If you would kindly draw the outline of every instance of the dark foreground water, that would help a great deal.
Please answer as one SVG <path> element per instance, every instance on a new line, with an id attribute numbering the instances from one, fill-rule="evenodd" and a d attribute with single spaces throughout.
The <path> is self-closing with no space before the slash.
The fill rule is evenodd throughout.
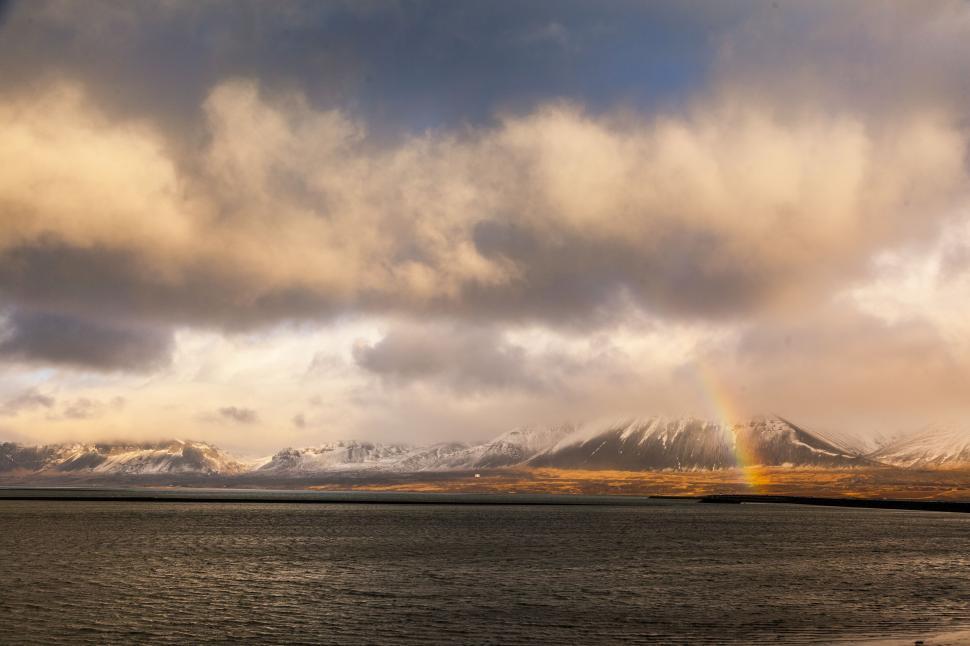
<path id="1" fill-rule="evenodd" d="M 921 636 L 970 626 L 970 516 L 927 512 L 817 508 L 780 505 L 706 505 L 662 502 L 636 507 L 413 505 L 343 505 L 0 501 L 0 643 L 385 643 L 510 644 L 830 642 L 888 636 Z"/>

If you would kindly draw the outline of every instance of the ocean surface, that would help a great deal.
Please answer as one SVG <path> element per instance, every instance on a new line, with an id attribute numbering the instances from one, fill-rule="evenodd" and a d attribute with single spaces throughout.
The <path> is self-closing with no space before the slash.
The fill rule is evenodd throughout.
<path id="1" fill-rule="evenodd" d="M 970 627 L 970 515 L 907 511 L 825 508 L 783 505 L 708 505 L 669 500 L 622 506 L 222 503 L 34 501 L 0 500 L 0 643 L 180 643 L 376 644 L 825 643 L 892 637 L 916 638 Z"/>

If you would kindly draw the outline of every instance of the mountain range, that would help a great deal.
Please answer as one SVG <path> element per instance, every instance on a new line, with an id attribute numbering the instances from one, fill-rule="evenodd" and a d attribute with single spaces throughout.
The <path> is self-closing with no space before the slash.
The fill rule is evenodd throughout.
<path id="1" fill-rule="evenodd" d="M 348 440 L 306 448 L 286 448 L 267 458 L 251 461 L 239 460 L 209 443 L 178 440 L 140 444 L 118 443 L 27 445 L 0 443 L 0 475 L 117 476 L 166 475 L 281 477 L 302 477 L 338 473 L 418 473 L 467 472 L 534 467 L 598 470 L 716 470 L 755 465 L 809 468 L 838 468 L 888 466 L 911 469 L 970 468 L 970 434 L 934 428 L 886 443 L 868 452 L 810 431 L 774 415 L 729 425 L 693 418 L 647 418 L 600 424 L 513 429 L 487 442 L 471 445 L 455 442 L 419 447 Z"/>
<path id="2" fill-rule="evenodd" d="M 77 474 L 143 475 L 154 474 L 192 474 L 213 475 L 236 474 L 246 471 L 247 467 L 212 445 L 202 442 L 173 440 L 166 442 L 134 444 L 122 443 L 104 443 L 88 444 L 76 443 L 39 446 L 24 446 L 12 443 L 0 443 L 0 472 L 34 472 L 38 473 Z"/>

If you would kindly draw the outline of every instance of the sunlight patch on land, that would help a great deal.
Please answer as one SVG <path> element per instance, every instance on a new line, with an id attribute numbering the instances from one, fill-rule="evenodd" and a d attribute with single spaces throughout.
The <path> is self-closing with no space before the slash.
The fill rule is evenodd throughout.
<path id="1" fill-rule="evenodd" d="M 751 474 L 743 469 L 712 471 L 654 471 L 644 472 L 543 469 L 496 471 L 484 473 L 479 477 L 463 474 L 450 478 L 427 478 L 417 475 L 391 483 L 330 483 L 314 485 L 310 489 L 341 490 L 489 493 L 525 493 L 699 496 L 711 494 L 748 493 Z M 970 471 L 905 471 L 893 469 L 807 469 L 776 467 L 760 467 L 758 475 L 759 493 L 769 495 L 786 495 L 955 500 L 970 500 Z"/>

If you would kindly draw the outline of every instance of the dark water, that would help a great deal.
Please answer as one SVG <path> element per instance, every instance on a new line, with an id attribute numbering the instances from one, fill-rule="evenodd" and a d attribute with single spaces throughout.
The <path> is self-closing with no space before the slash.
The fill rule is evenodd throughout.
<path id="1" fill-rule="evenodd" d="M 970 516 L 938 513 L 755 505 L 734 506 L 663 503 L 637 507 L 231 504 L 0 501 L 0 643 L 388 643 L 509 644 L 830 642 L 886 636 L 918 636 L 970 626 Z"/>

